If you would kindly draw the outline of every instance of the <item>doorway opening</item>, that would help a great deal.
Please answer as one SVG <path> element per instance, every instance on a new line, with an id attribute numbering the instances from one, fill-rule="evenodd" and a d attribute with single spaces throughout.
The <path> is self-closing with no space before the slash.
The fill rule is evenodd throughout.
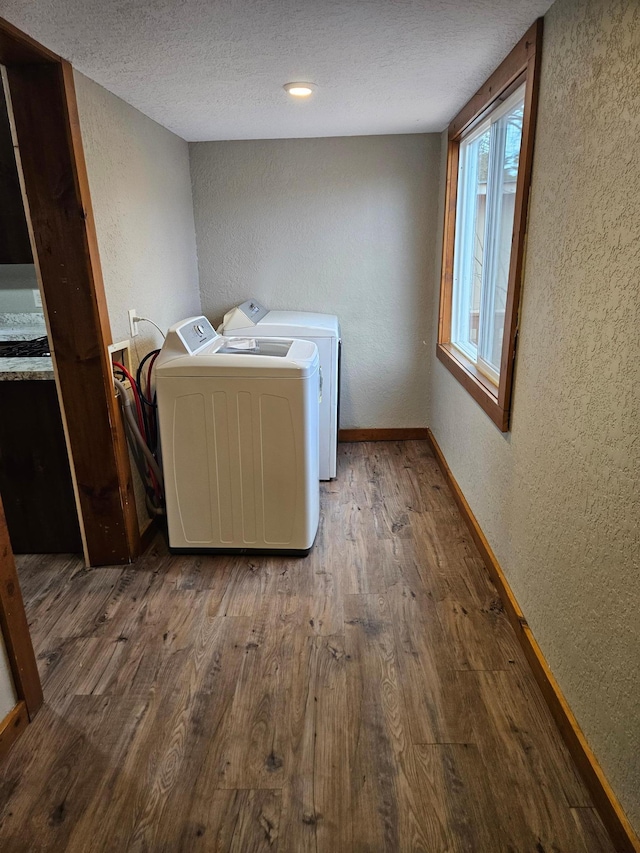
<path id="1" fill-rule="evenodd" d="M 125 433 L 113 385 L 112 368 L 108 348 L 112 342 L 78 118 L 72 69 L 70 64 L 0 18 L 0 63 L 3 67 L 4 91 L 29 238 L 29 247 L 42 306 L 56 387 L 50 386 L 50 401 L 58 402 L 59 424 L 65 444 L 69 479 L 77 521 L 76 538 L 88 566 L 127 564 L 139 556 L 140 540 Z M 4 514 L 0 506 L 0 627 L 16 695 L 15 709 L 0 723 L 0 754 L 4 751 L 42 704 L 42 692 Z M 41 519 L 46 524 L 48 508 L 43 507 Z M 28 258 L 23 239 L 21 259 Z"/>
<path id="2" fill-rule="evenodd" d="M 73 481 L 86 562 L 92 566 L 130 562 L 138 555 L 139 537 L 125 435 L 113 387 L 111 363 L 107 348 L 112 342 L 76 106 L 72 66 L 5 22 L 0 20 L 0 63 L 5 66 L 4 80 L 32 252 L 46 323 Z"/>
<path id="3" fill-rule="evenodd" d="M 6 70 L 0 66 L 2 81 L 0 88 L 0 413 L 0 489 L 12 550 L 17 554 L 82 553 L 83 546 L 70 467 L 40 289 L 29 232 L 16 159 L 17 146 L 11 125 L 5 92 Z"/>

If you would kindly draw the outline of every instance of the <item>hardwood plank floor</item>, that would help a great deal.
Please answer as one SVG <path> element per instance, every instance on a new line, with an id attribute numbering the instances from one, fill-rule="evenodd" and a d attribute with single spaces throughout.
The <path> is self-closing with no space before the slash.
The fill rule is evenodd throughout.
<path id="1" fill-rule="evenodd" d="M 45 706 L 0 767 L 0 851 L 37 851 L 221 851 L 288 853 L 371 853 L 415 851 L 426 853 L 610 853 L 613 849 L 537 689 L 500 602 L 426 442 L 340 444 L 338 481 L 322 484 L 322 519 L 315 548 L 306 560 L 260 556 L 171 556 L 161 534 L 135 566 L 89 570 L 69 556 L 20 557 L 18 568 L 44 686 Z"/>

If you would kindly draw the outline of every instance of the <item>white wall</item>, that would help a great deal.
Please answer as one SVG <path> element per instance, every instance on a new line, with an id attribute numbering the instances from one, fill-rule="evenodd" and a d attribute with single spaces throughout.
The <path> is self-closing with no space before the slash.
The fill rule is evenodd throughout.
<path id="1" fill-rule="evenodd" d="M 434 279 L 434 258 L 438 180 L 439 137 L 435 134 L 289 140 L 201 143 L 190 145 L 202 307 L 210 319 L 219 319 L 230 306 L 254 296 L 271 308 L 316 311 L 338 314 L 343 333 L 342 427 L 411 427 L 427 425 L 428 384 L 424 373 Z"/>
<path id="2" fill-rule="evenodd" d="M 587 738 L 636 830 L 640 830 L 640 625 L 638 616 L 640 561 L 640 162 L 638 151 L 640 103 L 640 13 L 638 4 L 627 0 L 558 0 L 545 18 L 541 90 L 511 434 L 502 435 L 447 370 L 433 358 L 431 426 L 451 468 L 499 560 L 536 637 Z"/>
<path id="3" fill-rule="evenodd" d="M 0 723 L 13 708 L 16 704 L 17 700 L 12 677 L 4 639 L 0 630 Z"/>
<path id="4" fill-rule="evenodd" d="M 78 72 L 74 72 L 81 128 L 109 314 L 114 342 L 130 338 L 127 310 L 134 307 L 140 315 L 151 318 L 164 330 L 178 320 L 201 312 L 187 143 Z M 134 360 L 161 344 L 161 337 L 149 323 L 139 324 L 140 335 L 135 338 Z M 137 480 L 136 496 L 141 525 L 146 525 L 147 520 L 141 483 Z"/>

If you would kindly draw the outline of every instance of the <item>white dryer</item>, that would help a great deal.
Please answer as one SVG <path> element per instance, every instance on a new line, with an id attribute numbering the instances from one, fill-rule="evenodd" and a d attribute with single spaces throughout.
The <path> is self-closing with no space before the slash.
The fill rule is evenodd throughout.
<path id="1" fill-rule="evenodd" d="M 320 448 L 319 475 L 321 480 L 330 480 L 337 476 L 337 447 L 339 423 L 339 407 L 340 355 L 341 351 L 340 328 L 337 316 L 319 313 L 269 310 L 253 299 L 240 304 L 226 314 L 218 332 L 228 336 L 259 335 L 263 337 L 290 337 L 314 342 L 318 347 L 323 386 L 320 407 Z"/>
<path id="2" fill-rule="evenodd" d="M 156 384 L 170 549 L 180 552 L 269 552 L 304 555 L 312 548 L 319 518 L 318 448 L 319 360 L 316 346 L 311 342 L 288 339 L 226 339 L 218 335 L 205 317 L 194 317 L 172 326 L 156 363 Z"/>

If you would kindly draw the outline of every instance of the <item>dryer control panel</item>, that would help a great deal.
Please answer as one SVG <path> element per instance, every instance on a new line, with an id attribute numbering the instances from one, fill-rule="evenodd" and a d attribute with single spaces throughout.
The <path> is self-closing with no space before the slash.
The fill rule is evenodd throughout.
<path id="1" fill-rule="evenodd" d="M 255 325 L 269 313 L 269 309 L 262 305 L 256 299 L 251 299 L 244 302 L 231 310 L 224 315 L 223 325 L 226 333 L 231 333 L 234 329 L 245 328 L 250 325 Z"/>
<path id="2" fill-rule="evenodd" d="M 174 329 L 190 355 L 194 355 L 214 340 L 219 337 L 206 317 L 202 316 L 187 320 L 181 325 Z"/>

